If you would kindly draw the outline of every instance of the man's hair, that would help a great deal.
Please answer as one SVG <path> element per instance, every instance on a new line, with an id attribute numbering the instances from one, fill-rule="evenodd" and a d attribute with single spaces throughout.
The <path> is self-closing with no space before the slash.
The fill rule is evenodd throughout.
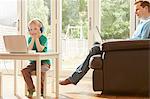
<path id="1" fill-rule="evenodd" d="M 142 5 L 143 8 L 147 6 L 148 8 L 148 12 L 150 12 L 150 2 L 148 1 L 142 0 L 138 0 L 140 1 L 136 1 L 134 5 L 138 4 L 139 2 L 141 7 Z"/>

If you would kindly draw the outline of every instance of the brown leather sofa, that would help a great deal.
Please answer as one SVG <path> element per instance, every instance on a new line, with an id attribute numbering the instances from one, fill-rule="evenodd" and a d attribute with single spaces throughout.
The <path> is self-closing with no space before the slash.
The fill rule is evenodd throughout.
<path id="1" fill-rule="evenodd" d="M 101 57 L 95 56 L 92 57 L 90 68 L 94 69 L 93 74 L 93 90 L 96 91 L 102 91 L 102 93 L 111 94 L 134 95 L 149 95 L 150 86 L 150 40 L 127 40 L 123 41 L 118 41 L 106 42 L 102 44 L 102 49 L 103 55 L 102 53 Z"/>

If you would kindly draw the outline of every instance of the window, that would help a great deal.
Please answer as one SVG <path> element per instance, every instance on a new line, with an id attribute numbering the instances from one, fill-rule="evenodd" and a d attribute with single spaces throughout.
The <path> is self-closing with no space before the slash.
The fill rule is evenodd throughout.
<path id="1" fill-rule="evenodd" d="M 42 21 L 43 24 L 45 28 L 44 27 L 45 30 L 44 31 L 46 36 L 49 36 L 50 34 L 50 0 L 28 0 L 27 3 L 27 21 L 28 23 L 31 19 L 36 18 L 37 18 Z"/>
<path id="2" fill-rule="evenodd" d="M 17 26 L 17 2 L 18 4 L 17 0 L 0 0 L 0 51 L 5 51 L 5 49 L 3 39 L 3 35 L 13 35 L 18 33 Z M 4 72 L 9 72 L 7 71 L 13 69 L 13 61 L 5 60 L 0 60 L 0 69 Z"/>
<path id="3" fill-rule="evenodd" d="M 88 50 L 88 42 L 87 38 L 88 30 L 88 20 L 87 5 L 87 1 L 89 0 L 62 0 L 62 26 L 61 41 L 62 45 L 61 43 L 62 49 L 61 48 L 62 56 L 62 69 L 73 69 L 77 67 L 85 58 L 83 57 L 85 57 Z"/>
<path id="4" fill-rule="evenodd" d="M 100 16 L 101 18 L 101 32 L 102 38 L 106 40 L 109 39 L 124 39 L 129 38 L 130 32 L 130 26 L 129 28 L 130 20 L 130 0 L 101 0 L 101 10 L 100 8 L 101 12 Z"/>

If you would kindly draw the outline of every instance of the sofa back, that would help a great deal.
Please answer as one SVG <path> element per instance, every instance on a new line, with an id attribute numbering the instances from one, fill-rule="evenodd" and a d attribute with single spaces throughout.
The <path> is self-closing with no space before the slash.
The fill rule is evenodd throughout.
<path id="1" fill-rule="evenodd" d="M 116 41 L 106 42 L 102 44 L 102 47 L 103 51 L 115 51 L 120 50 L 118 51 L 123 50 L 130 50 L 145 49 L 150 49 L 150 40 L 148 39 L 146 40 L 128 40 Z"/>

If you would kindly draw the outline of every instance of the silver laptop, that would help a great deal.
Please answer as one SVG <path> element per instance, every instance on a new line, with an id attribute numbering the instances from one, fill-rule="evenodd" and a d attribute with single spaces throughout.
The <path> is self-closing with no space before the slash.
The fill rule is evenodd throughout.
<path id="1" fill-rule="evenodd" d="M 103 39 L 99 30 L 98 26 L 96 26 L 97 31 L 97 35 L 95 35 L 95 39 L 101 44 L 103 43 Z"/>
<path id="2" fill-rule="evenodd" d="M 4 36 L 3 37 L 3 38 L 5 46 L 6 51 L 12 53 L 27 53 L 28 51 L 26 40 L 25 36 L 23 35 L 6 35 Z"/>

